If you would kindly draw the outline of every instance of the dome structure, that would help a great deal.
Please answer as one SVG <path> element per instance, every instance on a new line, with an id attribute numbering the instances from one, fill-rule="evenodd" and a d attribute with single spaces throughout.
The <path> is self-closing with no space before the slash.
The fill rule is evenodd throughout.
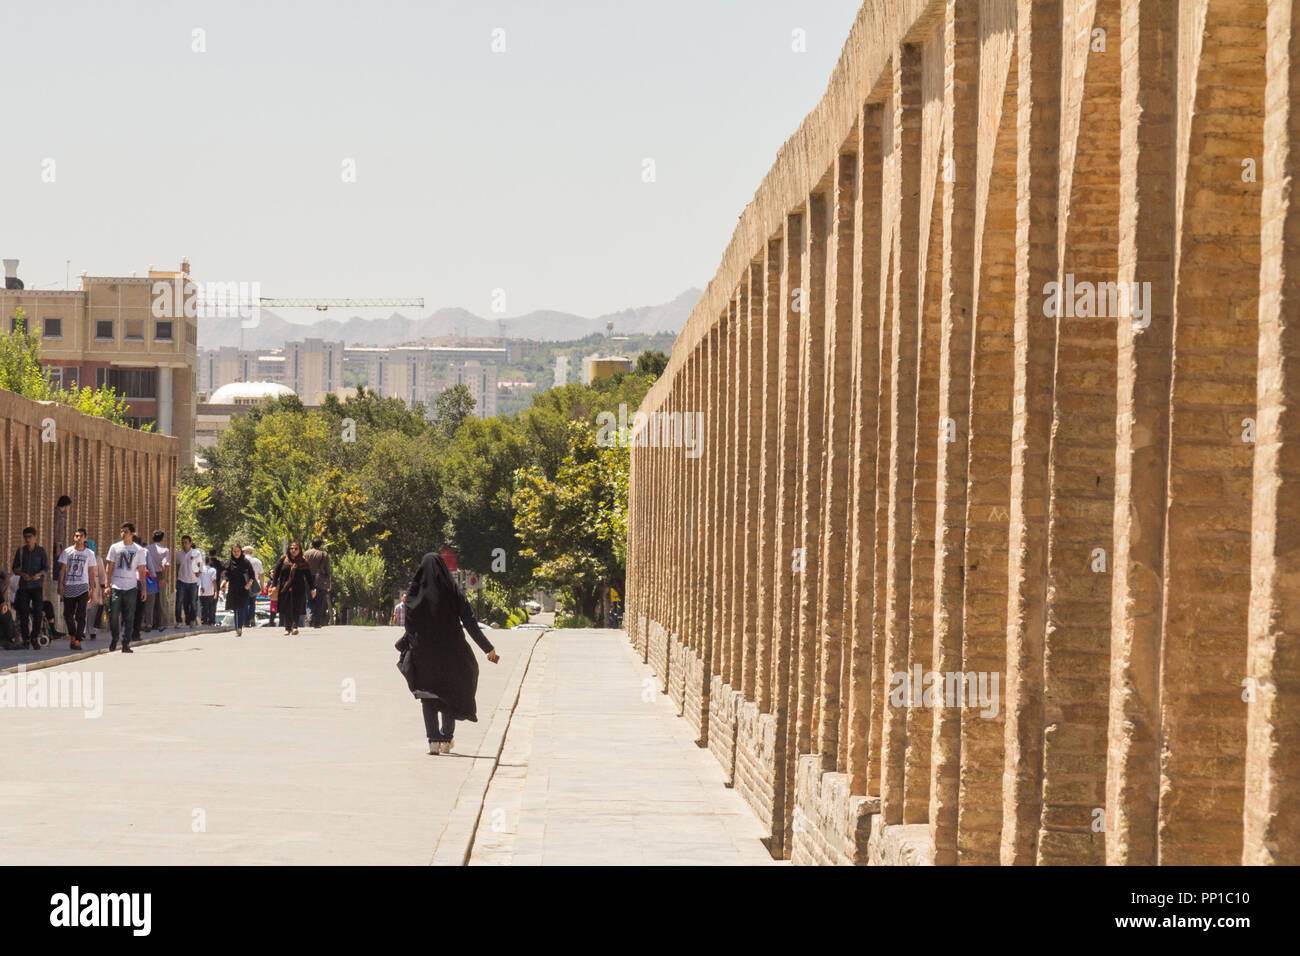
<path id="1" fill-rule="evenodd" d="M 254 405 L 266 400 L 272 400 L 282 396 L 295 394 L 292 389 L 282 384 L 269 382 L 233 382 L 222 386 L 215 390 L 208 399 L 208 405 Z"/>

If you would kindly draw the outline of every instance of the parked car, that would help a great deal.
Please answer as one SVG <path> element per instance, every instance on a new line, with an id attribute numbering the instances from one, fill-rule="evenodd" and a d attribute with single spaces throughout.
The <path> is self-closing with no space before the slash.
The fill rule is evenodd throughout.
<path id="1" fill-rule="evenodd" d="M 541 612 L 542 608 L 541 604 L 534 600 L 527 600 L 523 602 L 523 608 L 531 614 L 533 614 Z"/>

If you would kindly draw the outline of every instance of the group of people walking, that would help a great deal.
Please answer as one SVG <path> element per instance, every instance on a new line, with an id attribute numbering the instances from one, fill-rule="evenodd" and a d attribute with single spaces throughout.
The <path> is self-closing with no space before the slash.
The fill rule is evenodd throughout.
<path id="1" fill-rule="evenodd" d="M 174 556 L 164 544 L 165 533 L 155 530 L 150 546 L 142 545 L 132 522 L 123 522 L 116 540 L 102 557 L 84 527 L 75 529 L 71 545 L 55 542 L 56 563 L 53 567 L 34 527 L 26 527 L 8 573 L 0 569 L 0 648 L 34 648 L 44 626 L 56 635 L 54 607 L 45 595 L 49 579 L 54 579 L 70 649 L 81 649 L 83 639 L 94 639 L 101 616 L 107 616 L 111 651 L 133 652 L 130 645 L 145 630 L 162 629 L 162 584 L 167 568 L 176 563 L 175 625 L 214 624 L 217 594 L 224 594 L 227 609 L 233 610 L 236 635 L 255 625 L 256 597 L 267 591 L 287 636 L 297 635 L 310 609 L 312 628 L 323 626 L 332 576 L 330 560 L 319 537 L 305 553 L 297 541 L 290 542 L 275 564 L 268 583 L 262 562 L 245 546 L 234 544 L 225 563 L 203 553 L 186 534 Z M 424 556 L 394 614 L 393 623 L 403 627 L 398 665 L 414 697 L 421 701 L 430 755 L 451 752 L 457 720 L 476 720 L 477 663 L 464 638 L 463 628 L 494 664 L 500 657 L 481 629 L 466 598 L 441 555 L 433 551 Z M 64 495 L 56 508 L 55 534 L 66 533 L 66 510 L 70 500 Z"/>
<path id="2" fill-rule="evenodd" d="M 75 529 L 72 544 L 65 548 L 55 542 L 56 561 L 52 566 L 45 548 L 39 544 L 37 528 L 28 526 L 23 533 L 24 544 L 16 550 L 9 573 L 0 570 L 4 583 L 0 596 L 0 645 L 8 649 L 31 648 L 65 634 L 73 651 L 81 648 L 83 639 L 95 639 L 102 617 L 107 617 L 113 650 L 120 641 L 126 653 L 143 630 L 162 629 L 163 623 L 158 601 L 162 571 L 170 564 L 169 550 L 162 546 L 163 532 L 155 532 L 153 547 L 141 546 L 133 524 L 126 522 L 120 527 L 120 539 L 101 557 L 84 527 Z M 46 595 L 50 581 L 62 611 L 65 633 L 58 632 L 54 601 Z M 191 556 L 192 545 L 186 537 L 180 560 L 197 573 L 199 562 Z M 182 616 L 178 596 L 177 623 Z M 189 614 L 188 623 L 194 624 L 194 614 Z M 11 608 L 17 617 L 16 625 L 10 614 Z M 66 507 L 60 498 L 60 509 Z"/>
<path id="3" fill-rule="evenodd" d="M 218 598 L 224 593 L 226 608 L 234 612 L 237 633 L 256 624 L 257 598 L 264 593 L 270 597 L 273 624 L 277 612 L 287 634 L 297 634 L 309 609 L 313 628 L 324 626 L 332 577 L 331 563 L 319 537 L 305 553 L 297 542 L 291 542 L 274 566 L 269 582 L 262 563 L 247 546 L 233 545 L 227 563 L 205 553 L 185 534 L 175 554 L 165 545 L 165 532 L 154 531 L 151 543 L 145 547 L 131 521 L 121 524 L 120 537 L 102 556 L 84 528 L 76 528 L 71 545 L 63 546 L 71 498 L 61 495 L 55 510 L 54 562 L 40 542 L 36 527 L 26 527 L 8 572 L 0 568 L 0 649 L 32 649 L 66 636 L 71 650 L 81 650 L 83 640 L 94 640 L 105 627 L 111 632 L 110 649 L 131 653 L 131 643 L 147 631 L 165 629 L 163 598 L 168 569 L 175 564 L 174 626 L 215 625 Z M 58 631 L 59 604 L 65 631 Z"/>
<path id="4" fill-rule="evenodd" d="M 297 541 L 290 542 L 273 567 L 268 586 L 262 562 L 248 548 L 233 544 L 225 569 L 225 581 L 221 588 L 226 597 L 226 608 L 234 610 L 236 634 L 241 635 L 244 627 L 256 626 L 255 611 L 257 596 L 266 591 L 272 608 L 272 625 L 277 614 L 287 636 L 297 635 L 310 610 L 310 627 L 320 628 L 326 620 L 328 596 L 332 586 L 332 566 L 322 538 L 311 541 L 311 548 L 304 552 Z"/>

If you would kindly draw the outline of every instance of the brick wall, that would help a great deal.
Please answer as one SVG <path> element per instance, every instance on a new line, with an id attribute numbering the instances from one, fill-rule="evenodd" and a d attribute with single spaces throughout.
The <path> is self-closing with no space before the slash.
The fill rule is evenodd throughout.
<path id="1" fill-rule="evenodd" d="M 65 493 L 72 499 L 67 522 L 67 547 L 76 528 L 85 527 L 102 555 L 118 537 L 121 523 L 131 521 L 146 542 L 153 530 L 164 529 L 169 541 L 174 538 L 178 439 L 118 426 L 57 404 L 35 402 L 6 390 L 0 390 L 0 472 L 5 478 L 4 508 L 0 513 L 0 553 L 7 565 L 22 542 L 21 532 L 28 524 L 37 527 L 40 542 L 54 563 L 53 516 L 56 500 Z"/>
<path id="2" fill-rule="evenodd" d="M 863 4 L 823 98 L 776 156 L 641 411 L 700 412 L 706 425 L 702 457 L 650 444 L 644 428 L 633 439 L 628 596 L 637 641 L 736 788 L 771 830 L 770 851 L 804 864 L 1145 864 L 1300 863 L 1300 331 L 1291 280 L 1300 270 L 1300 216 L 1291 216 L 1291 132 L 1300 133 L 1291 0 L 1060 0 L 870 0 Z"/>

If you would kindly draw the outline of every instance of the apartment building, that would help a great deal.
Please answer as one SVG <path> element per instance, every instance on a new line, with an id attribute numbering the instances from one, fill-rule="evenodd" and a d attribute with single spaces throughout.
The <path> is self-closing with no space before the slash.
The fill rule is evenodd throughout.
<path id="1" fill-rule="evenodd" d="M 345 350 L 345 368 L 353 372 L 358 380 L 384 397 L 399 397 L 409 405 L 420 402 L 430 409 L 443 389 L 455 384 L 465 384 L 476 397 L 476 413 L 481 417 L 495 414 L 497 394 L 497 369 L 507 356 L 506 348 L 426 346 L 350 347 Z"/>
<path id="2" fill-rule="evenodd" d="M 475 402 L 474 415 L 481 418 L 493 417 L 497 414 L 498 394 L 498 367 L 494 364 L 475 361 L 450 363 L 445 386 L 464 385 L 469 391 Z"/>
<path id="3" fill-rule="evenodd" d="M 411 405 L 419 402 L 431 409 L 440 391 L 455 384 L 465 384 L 475 397 L 477 416 L 496 415 L 498 388 L 498 370 L 509 354 L 508 348 L 413 345 L 347 347 L 340 341 L 309 338 L 298 342 L 288 342 L 283 349 L 243 350 L 230 346 L 200 349 L 197 355 L 197 392 L 208 397 L 231 383 L 275 383 L 292 389 L 307 405 L 320 405 L 328 393 L 339 394 L 347 381 L 361 384 L 384 397 L 396 397 Z"/>
<path id="4" fill-rule="evenodd" d="M 5 259 L 6 285 L 0 292 L 0 314 L 8 331 L 14 328 L 17 309 L 25 310 L 29 330 L 40 330 L 43 363 L 54 381 L 64 387 L 110 384 L 128 399 L 128 419 L 135 426 L 153 422 L 158 432 L 179 438 L 181 463 L 192 462 L 197 352 L 197 321 L 186 304 L 194 300 L 196 286 L 190 277 L 188 260 L 182 260 L 179 271 L 149 270 L 146 276 L 114 277 L 82 275 L 80 289 L 54 290 L 26 289 L 18 275 L 19 260 Z"/>
<path id="5" fill-rule="evenodd" d="M 298 342 L 287 342 L 284 349 L 283 383 L 292 389 L 306 403 L 312 405 L 320 404 L 326 395 L 334 392 L 344 386 L 344 344 L 340 341 L 329 341 L 318 338 L 308 338 Z"/>

